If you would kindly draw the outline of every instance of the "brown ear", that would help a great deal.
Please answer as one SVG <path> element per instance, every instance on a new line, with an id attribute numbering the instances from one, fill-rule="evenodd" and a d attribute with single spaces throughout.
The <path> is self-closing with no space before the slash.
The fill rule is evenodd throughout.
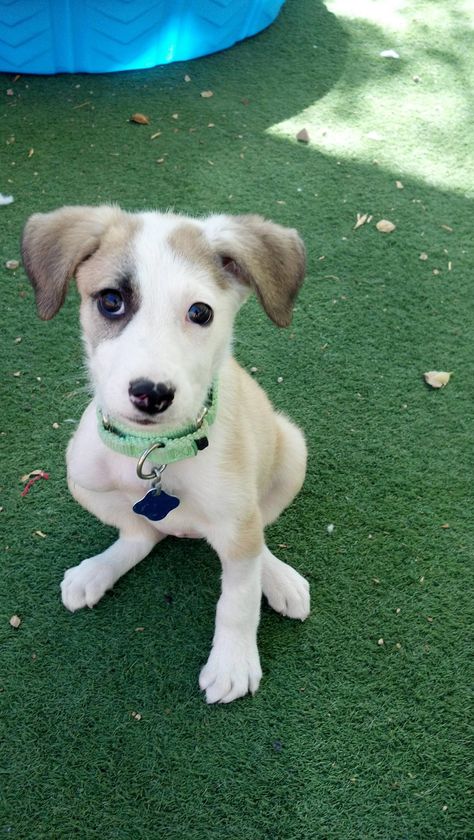
<path id="1" fill-rule="evenodd" d="M 22 255 L 24 267 L 35 291 L 37 309 L 41 319 L 48 320 L 55 315 L 64 302 L 68 284 L 80 263 L 93 253 L 99 246 L 101 238 L 109 224 L 121 214 L 120 209 L 109 206 L 96 207 L 78 206 L 64 208 L 45 214 L 35 214 L 28 219 L 22 234 Z"/>
<path id="2" fill-rule="evenodd" d="M 245 216 L 213 216 L 206 220 L 204 227 L 213 248 L 218 254 L 224 271 L 254 290 L 268 316 L 279 326 L 286 327 L 291 323 L 293 306 L 294 301 L 303 281 L 306 265 L 304 244 L 296 231 L 268 221 L 257 215 Z"/>

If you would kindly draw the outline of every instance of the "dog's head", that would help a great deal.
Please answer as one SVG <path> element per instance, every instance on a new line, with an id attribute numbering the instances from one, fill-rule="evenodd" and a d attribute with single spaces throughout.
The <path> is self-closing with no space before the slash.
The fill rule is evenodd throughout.
<path id="1" fill-rule="evenodd" d="M 39 316 L 46 320 L 53 318 L 64 301 L 69 280 L 75 276 L 81 297 L 81 319 L 90 372 L 99 405 L 110 416 L 132 423 L 178 425 L 193 421 L 204 401 L 211 383 L 230 348 L 234 316 L 250 291 L 254 290 L 267 314 L 279 326 L 290 325 L 293 303 L 304 277 L 305 257 L 303 245 L 297 233 L 256 216 L 211 216 L 200 221 L 168 213 L 127 213 L 114 206 L 95 207 L 66 207 L 50 213 L 31 216 L 23 232 L 22 249 L 24 266 L 34 288 Z"/>

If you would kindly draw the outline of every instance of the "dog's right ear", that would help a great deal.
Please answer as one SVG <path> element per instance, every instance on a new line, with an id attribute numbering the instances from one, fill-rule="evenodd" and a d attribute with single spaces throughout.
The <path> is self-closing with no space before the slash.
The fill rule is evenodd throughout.
<path id="1" fill-rule="evenodd" d="M 34 288 L 38 313 L 42 319 L 49 320 L 56 314 L 64 302 L 69 282 L 82 262 L 96 251 L 106 228 L 122 213 L 119 209 L 111 206 L 91 207 L 90 206 L 67 207 L 45 214 L 34 214 L 28 220 L 23 231 L 21 248 L 24 268 Z"/>

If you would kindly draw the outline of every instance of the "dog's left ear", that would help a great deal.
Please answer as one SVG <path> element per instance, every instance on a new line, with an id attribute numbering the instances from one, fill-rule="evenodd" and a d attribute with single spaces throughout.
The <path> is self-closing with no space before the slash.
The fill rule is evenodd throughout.
<path id="1" fill-rule="evenodd" d="M 224 272 L 244 285 L 254 290 L 268 316 L 280 327 L 286 327 L 291 323 L 294 300 L 303 282 L 306 264 L 304 244 L 296 231 L 268 221 L 258 215 L 228 216 L 210 216 L 204 223 L 204 229 L 207 237 L 218 257 Z"/>

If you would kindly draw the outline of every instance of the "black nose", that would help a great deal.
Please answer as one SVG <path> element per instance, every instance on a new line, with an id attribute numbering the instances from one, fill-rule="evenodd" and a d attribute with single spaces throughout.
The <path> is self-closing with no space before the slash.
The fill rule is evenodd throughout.
<path id="1" fill-rule="evenodd" d="M 138 379 L 130 383 L 129 390 L 129 396 L 133 405 L 141 411 L 151 415 L 163 412 L 170 406 L 173 400 L 175 391 L 169 384 L 163 383 L 154 383 L 146 379 Z"/>

